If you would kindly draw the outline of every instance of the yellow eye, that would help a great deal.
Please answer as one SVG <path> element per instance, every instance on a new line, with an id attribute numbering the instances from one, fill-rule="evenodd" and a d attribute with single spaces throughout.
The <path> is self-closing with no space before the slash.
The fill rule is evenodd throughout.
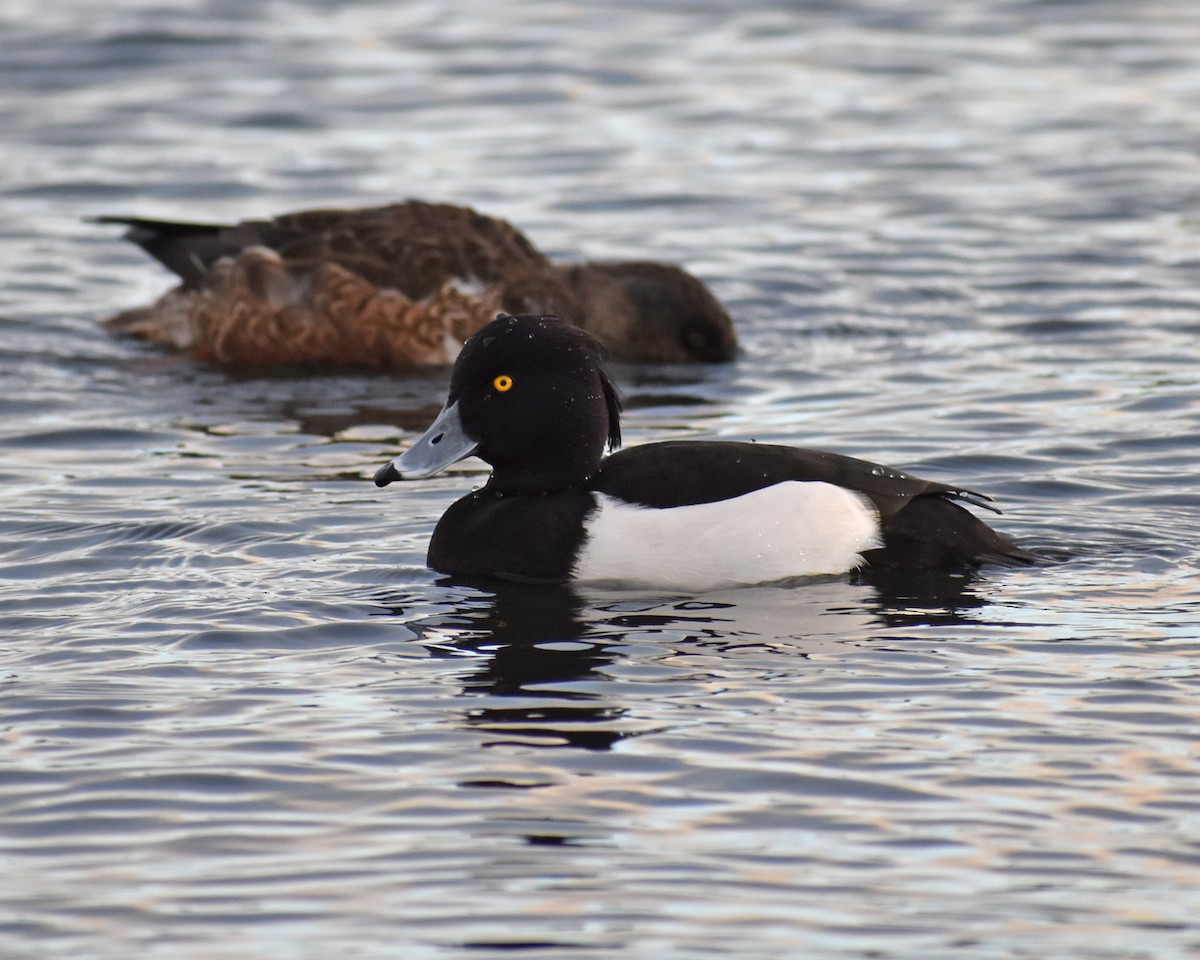
<path id="1" fill-rule="evenodd" d="M 511 389 L 513 385 L 513 381 L 511 377 L 507 375 L 498 375 L 493 381 L 493 385 L 496 390 L 500 392 L 506 392 Z"/>

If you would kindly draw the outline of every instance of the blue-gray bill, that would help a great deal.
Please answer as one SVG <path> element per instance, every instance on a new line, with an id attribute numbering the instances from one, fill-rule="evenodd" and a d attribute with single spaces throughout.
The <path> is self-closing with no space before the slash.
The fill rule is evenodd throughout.
<path id="1" fill-rule="evenodd" d="M 374 475 L 374 481 L 377 486 L 382 487 L 395 480 L 423 479 L 434 475 L 452 464 L 473 454 L 479 443 L 464 431 L 456 403 L 451 403 L 444 407 L 427 430 L 408 451 L 381 467 Z"/>

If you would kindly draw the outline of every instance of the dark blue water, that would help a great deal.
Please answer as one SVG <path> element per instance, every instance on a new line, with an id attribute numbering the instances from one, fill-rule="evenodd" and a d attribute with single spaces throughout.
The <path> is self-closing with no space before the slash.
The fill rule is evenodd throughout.
<path id="1" fill-rule="evenodd" d="M 1200 952 L 1200 579 L 1197 572 L 1200 288 L 1200 9 L 1186 0 L 1150 2 L 549 3 L 112 2 L 17 3 L 0 10 L 0 492 L 0 956 L 18 958 L 797 958 L 1179 958 Z M 97 320 L 165 290 L 166 274 L 85 216 L 106 213 L 226 219 L 411 197 L 467 204 L 512 220 L 555 257 L 673 259 L 704 277 L 733 310 L 745 349 L 724 368 L 618 368 L 630 442 L 681 436 L 771 439 L 859 454 L 996 495 L 1005 532 L 1066 562 L 904 591 L 835 581 L 688 596 L 614 591 L 489 591 L 445 584 L 422 565 L 428 534 L 445 505 L 484 478 L 474 460 L 445 477 L 377 491 L 369 476 L 431 420 L 447 375 L 240 378 L 106 336 Z"/>

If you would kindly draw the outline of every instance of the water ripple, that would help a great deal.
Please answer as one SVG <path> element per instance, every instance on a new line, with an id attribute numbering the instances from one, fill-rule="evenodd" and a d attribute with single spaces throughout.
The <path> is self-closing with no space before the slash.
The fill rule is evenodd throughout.
<path id="1" fill-rule="evenodd" d="M 1197 763 L 1196 332 L 1195 145 L 1200 134 L 1200 24 L 1190 3 L 744 3 L 372 3 L 251 5 L 225 0 L 170 7 L 114 0 L 100 19 L 79 3 L 13 3 L 1 18 L 6 218 L 0 236 L 8 277 L 0 292 L 0 709 L 7 760 L 0 783 L 0 847 L 11 866 L 0 900 L 0 954 L 13 957 L 302 956 L 789 957 L 1016 958 L 1167 960 L 1200 952 Z M 446 370 L 399 377 L 229 374 L 106 336 L 97 319 L 161 294 L 167 275 L 85 215 L 121 213 L 219 219 L 410 196 L 469 204 L 513 220 L 554 257 L 676 259 L 706 279 L 734 312 L 744 349 L 737 363 L 716 369 L 617 366 L 630 442 L 685 436 L 773 440 L 858 454 L 996 495 L 1005 512 L 996 525 L 1057 561 L 1038 570 L 871 582 L 841 578 L 691 596 L 636 592 L 491 590 L 446 583 L 423 566 L 429 530 L 449 501 L 483 480 L 476 465 L 381 496 L 369 476 L 428 423 L 445 396 Z"/>

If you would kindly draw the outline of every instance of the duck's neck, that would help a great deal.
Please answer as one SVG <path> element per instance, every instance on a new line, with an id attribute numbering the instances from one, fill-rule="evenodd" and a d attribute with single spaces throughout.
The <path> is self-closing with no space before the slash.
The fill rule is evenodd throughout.
<path id="1" fill-rule="evenodd" d="M 506 496 L 542 496 L 585 487 L 599 468 L 600 457 L 566 457 L 558 456 L 519 464 L 495 465 L 485 490 L 493 495 Z"/>

